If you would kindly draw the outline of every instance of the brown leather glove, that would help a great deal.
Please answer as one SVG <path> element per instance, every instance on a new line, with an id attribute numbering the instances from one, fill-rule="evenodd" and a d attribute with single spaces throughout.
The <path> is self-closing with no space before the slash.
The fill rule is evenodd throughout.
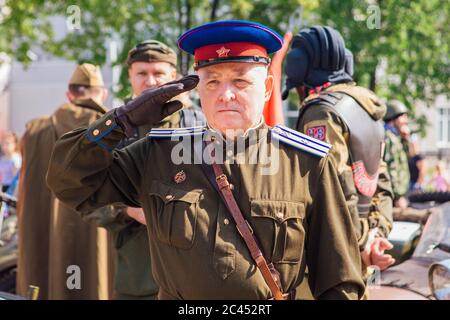
<path id="1" fill-rule="evenodd" d="M 155 124 L 171 114 L 182 108 L 182 103 L 177 100 L 166 102 L 174 97 L 184 92 L 192 90 L 197 86 L 199 79 L 197 75 L 188 75 L 176 81 L 170 82 L 158 87 L 145 90 L 141 95 L 130 101 L 126 105 L 119 107 L 115 110 L 117 121 L 128 137 L 133 136 L 134 128 L 146 124 Z"/>

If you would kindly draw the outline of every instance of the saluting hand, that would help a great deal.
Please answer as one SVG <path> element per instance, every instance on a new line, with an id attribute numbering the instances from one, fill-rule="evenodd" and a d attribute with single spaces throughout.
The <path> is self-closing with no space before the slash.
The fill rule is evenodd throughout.
<path id="1" fill-rule="evenodd" d="M 181 109 L 183 104 L 178 100 L 168 101 L 181 93 L 194 89 L 197 85 L 200 79 L 195 75 L 188 75 L 178 80 L 167 83 L 158 87 L 145 90 L 142 94 L 129 102 L 125 105 L 117 108 L 115 112 L 118 123 L 122 128 L 128 137 L 132 136 L 135 127 L 148 124 L 155 124 L 159 122 L 169 115 Z"/>

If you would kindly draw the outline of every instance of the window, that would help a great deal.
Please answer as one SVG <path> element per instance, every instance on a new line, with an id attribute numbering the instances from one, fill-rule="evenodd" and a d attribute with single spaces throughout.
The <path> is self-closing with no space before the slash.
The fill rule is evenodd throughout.
<path id="1" fill-rule="evenodd" d="M 283 101 L 283 110 L 285 118 L 285 125 L 295 130 L 296 130 L 297 118 L 298 120 L 299 112 L 299 107 L 300 101 L 299 103 L 298 95 L 294 91 L 293 89 L 289 96 L 289 99 Z"/>
<path id="2" fill-rule="evenodd" d="M 296 126 L 297 120 L 299 113 L 299 108 L 294 105 L 290 103 L 288 104 L 284 104 L 284 108 L 285 124 L 286 126 L 296 130 Z"/>
<path id="3" fill-rule="evenodd" d="M 438 110 L 437 129 L 438 143 L 438 147 L 443 148 L 450 147 L 450 107 L 439 107 Z"/>

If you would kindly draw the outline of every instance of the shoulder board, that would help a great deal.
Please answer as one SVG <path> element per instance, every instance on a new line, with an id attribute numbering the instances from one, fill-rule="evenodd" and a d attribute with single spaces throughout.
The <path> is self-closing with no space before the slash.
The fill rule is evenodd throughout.
<path id="1" fill-rule="evenodd" d="M 289 128 L 281 125 L 277 125 L 271 129 L 272 137 L 276 139 L 293 147 L 320 157 L 325 157 L 329 152 L 331 145 L 322 141 L 315 139 L 304 134 Z"/>
<path id="2" fill-rule="evenodd" d="M 159 128 L 155 128 L 146 134 L 147 137 L 154 138 L 169 138 L 173 137 L 192 136 L 199 135 L 203 134 L 206 129 L 206 127 L 200 126 L 196 127 L 182 128 L 171 128 L 165 129 Z"/>

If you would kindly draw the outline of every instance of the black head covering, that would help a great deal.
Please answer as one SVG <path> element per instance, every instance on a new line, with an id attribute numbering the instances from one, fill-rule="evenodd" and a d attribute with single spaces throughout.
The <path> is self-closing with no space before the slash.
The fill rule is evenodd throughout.
<path id="1" fill-rule="evenodd" d="M 285 72 L 287 76 L 286 83 L 286 88 L 281 98 L 286 99 L 290 89 L 299 86 L 304 85 L 311 88 L 321 85 L 327 82 L 338 83 L 353 81 L 353 55 L 345 46 L 344 40 L 338 31 L 330 27 L 316 26 L 302 30 L 294 37 L 290 50 L 287 55 L 285 67 Z"/>

